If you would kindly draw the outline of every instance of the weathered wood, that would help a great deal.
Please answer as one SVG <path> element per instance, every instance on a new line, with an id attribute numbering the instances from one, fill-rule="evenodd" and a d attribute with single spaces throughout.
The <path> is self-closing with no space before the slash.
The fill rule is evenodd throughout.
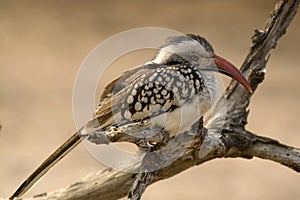
<path id="1" fill-rule="evenodd" d="M 189 132 L 189 134 L 182 134 L 175 139 L 179 140 L 167 148 L 162 152 L 157 152 L 156 156 L 164 162 L 176 157 L 175 161 L 158 170 L 156 176 L 151 183 L 173 176 L 189 168 L 203 163 L 216 158 L 227 157 L 240 157 L 248 159 L 255 157 L 274 161 L 300 173 L 300 150 L 296 148 L 285 145 L 273 139 L 259 136 L 250 132 L 245 129 L 248 113 L 247 109 L 253 94 L 250 94 L 233 80 L 228 87 L 224 95 L 217 105 L 214 120 L 209 124 L 210 130 L 202 129 L 199 134 L 196 129 Z M 266 72 L 265 68 L 269 58 L 271 50 L 275 48 L 279 39 L 285 32 L 297 11 L 299 0 L 282 0 L 276 6 L 270 17 L 264 30 L 256 30 L 252 40 L 253 44 L 241 68 L 241 70 L 248 79 L 254 91 L 263 80 Z M 28 200 L 41 200 L 56 199 L 75 200 L 84 199 L 88 200 L 101 199 L 118 199 L 126 196 L 134 181 L 134 174 L 127 173 L 123 171 L 118 171 L 111 169 L 106 170 L 91 174 L 67 187 L 56 191 L 42 194 L 25 199 Z M 142 154 L 134 160 L 129 163 L 123 163 L 122 165 L 129 169 L 137 169 L 140 165 L 143 156 Z M 227 114 L 223 125 L 224 120 L 219 117 L 218 112 L 226 106 Z M 127 140 L 125 135 L 112 135 L 110 140 Z M 178 158 L 178 149 L 185 150 L 183 155 Z"/>

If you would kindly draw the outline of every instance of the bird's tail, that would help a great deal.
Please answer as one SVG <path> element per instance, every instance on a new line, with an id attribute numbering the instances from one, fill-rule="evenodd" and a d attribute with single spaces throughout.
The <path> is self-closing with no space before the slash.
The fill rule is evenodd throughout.
<path id="1" fill-rule="evenodd" d="M 29 176 L 19 187 L 15 192 L 8 200 L 12 200 L 22 195 L 27 191 L 51 168 L 66 155 L 81 142 L 80 136 L 79 132 L 76 132 L 53 153 Z"/>

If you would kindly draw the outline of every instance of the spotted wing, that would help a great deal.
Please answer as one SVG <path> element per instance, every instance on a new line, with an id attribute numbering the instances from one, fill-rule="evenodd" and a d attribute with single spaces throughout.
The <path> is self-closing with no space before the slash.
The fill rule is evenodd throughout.
<path id="1" fill-rule="evenodd" d="M 196 94 L 202 91 L 204 85 L 200 74 L 196 67 L 191 66 L 187 63 L 178 63 L 170 65 L 162 65 L 154 64 L 146 65 L 132 71 L 127 72 L 122 76 L 111 83 L 106 88 L 111 92 L 106 92 L 106 97 L 102 97 L 103 99 L 101 105 L 96 113 L 96 117 L 99 123 L 103 127 L 111 125 L 118 125 L 134 121 L 139 121 L 162 114 L 163 113 L 170 112 L 184 104 Z"/>
<path id="2" fill-rule="evenodd" d="M 146 64 L 130 70 L 125 72 L 124 74 L 111 82 L 105 87 L 103 92 L 100 98 L 100 104 L 101 106 L 101 102 L 107 98 L 109 98 L 116 94 L 133 82 L 136 79 L 142 75 L 147 73 L 152 70 L 158 67 L 161 67 L 161 65 L 155 64 Z"/>

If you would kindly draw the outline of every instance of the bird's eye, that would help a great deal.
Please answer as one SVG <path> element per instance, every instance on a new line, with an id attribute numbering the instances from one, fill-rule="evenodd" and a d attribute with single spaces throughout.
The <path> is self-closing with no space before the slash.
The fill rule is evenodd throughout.
<path id="1" fill-rule="evenodd" d="M 199 59 L 199 57 L 195 55 L 192 55 L 191 58 L 192 61 L 198 61 Z"/>

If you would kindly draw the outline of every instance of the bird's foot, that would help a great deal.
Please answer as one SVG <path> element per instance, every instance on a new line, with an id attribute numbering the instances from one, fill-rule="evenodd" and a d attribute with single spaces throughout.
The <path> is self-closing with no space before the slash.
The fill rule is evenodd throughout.
<path id="1" fill-rule="evenodd" d="M 163 131 L 158 132 L 151 137 L 145 138 L 140 139 L 138 143 L 136 143 L 138 147 L 142 150 L 146 152 L 152 152 L 162 148 L 163 147 L 168 143 L 170 138 L 168 133 L 162 130 Z"/>

